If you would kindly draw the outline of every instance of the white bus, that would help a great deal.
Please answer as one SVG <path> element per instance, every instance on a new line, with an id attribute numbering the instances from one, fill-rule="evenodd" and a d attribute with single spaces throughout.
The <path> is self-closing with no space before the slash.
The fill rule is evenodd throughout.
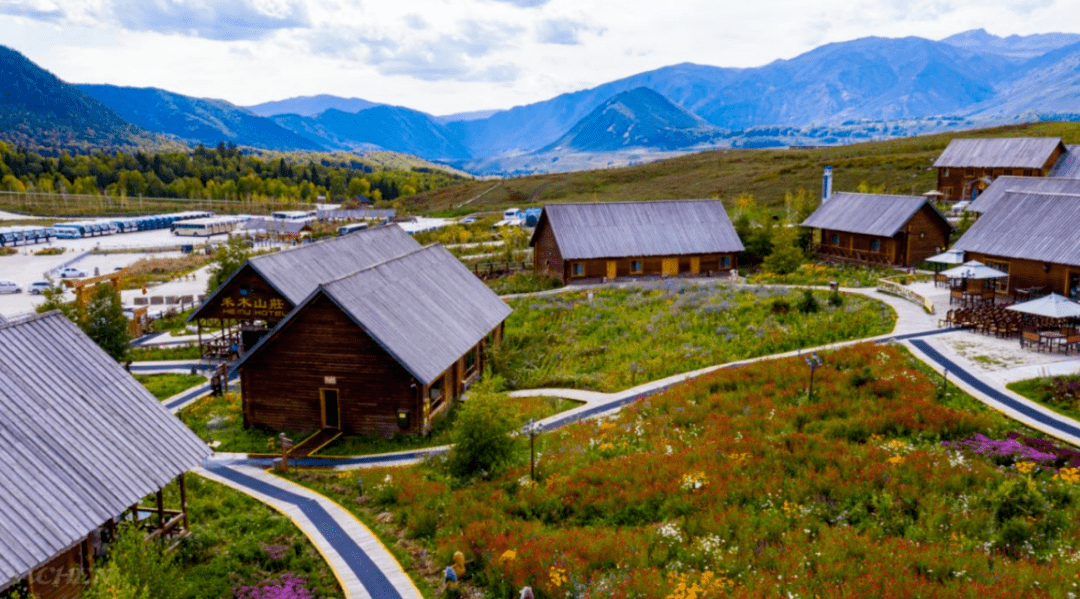
<path id="1" fill-rule="evenodd" d="M 212 236 L 212 235 L 229 233 L 236 229 L 242 219 L 235 217 L 211 217 L 209 218 L 197 218 L 175 222 L 172 226 L 172 231 L 175 235 L 184 236 Z"/>
<path id="2" fill-rule="evenodd" d="M 365 230 L 369 228 L 369 225 L 366 223 L 354 223 L 341 226 L 337 227 L 337 235 L 339 236 L 346 235 L 353 232 Z"/>
<path id="3" fill-rule="evenodd" d="M 278 211 L 271 214 L 272 219 L 276 220 L 291 221 L 311 221 L 316 219 L 317 211 L 311 210 L 313 211 Z"/>

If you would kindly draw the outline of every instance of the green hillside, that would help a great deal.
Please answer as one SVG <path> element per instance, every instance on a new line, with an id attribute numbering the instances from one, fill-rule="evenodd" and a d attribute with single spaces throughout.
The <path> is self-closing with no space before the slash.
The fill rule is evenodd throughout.
<path id="1" fill-rule="evenodd" d="M 720 198 L 728 205 L 738 195 L 749 192 L 762 204 L 780 206 L 785 193 L 802 189 L 816 196 L 819 192 L 824 166 L 832 165 L 834 173 L 834 191 L 855 191 L 861 183 L 889 193 L 920 194 L 936 187 L 936 172 L 931 165 L 953 137 L 1062 137 L 1065 143 L 1080 143 L 1080 123 L 1045 122 L 824 148 L 783 150 L 726 150 L 705 152 L 633 167 L 469 182 L 422 193 L 409 198 L 411 211 L 458 214 L 482 210 L 534 206 L 555 202 L 621 201 L 700 198 Z"/>

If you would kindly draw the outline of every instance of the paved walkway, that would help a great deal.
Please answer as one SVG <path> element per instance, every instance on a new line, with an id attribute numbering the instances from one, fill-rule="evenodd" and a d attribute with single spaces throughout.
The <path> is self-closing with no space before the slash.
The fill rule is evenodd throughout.
<path id="1" fill-rule="evenodd" d="M 365 525 L 336 503 L 306 488 L 270 474 L 258 468 L 210 464 L 205 468 L 196 468 L 198 474 L 231 487 L 270 505 L 290 518 L 311 540 L 331 567 L 349 599 L 422 599 L 422 595 L 390 552 Z"/>

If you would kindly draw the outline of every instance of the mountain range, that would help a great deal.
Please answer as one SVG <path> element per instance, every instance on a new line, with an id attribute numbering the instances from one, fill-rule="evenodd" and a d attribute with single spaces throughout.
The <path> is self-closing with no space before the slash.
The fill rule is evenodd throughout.
<path id="1" fill-rule="evenodd" d="M 920 38 L 867 38 L 825 45 L 796 57 L 753 68 L 728 68 L 687 63 L 664 67 L 536 103 L 504 110 L 438 116 L 354 97 L 308 96 L 243 107 L 222 100 L 193 98 L 158 89 L 65 84 L 12 50 L 0 47 L 0 137 L 18 144 L 83 148 L 141 146 L 171 142 L 212 145 L 222 141 L 268 150 L 340 150 L 351 151 L 392 150 L 446 163 L 479 174 L 514 174 L 621 164 L 707 148 L 824 145 L 1030 120 L 1080 120 L 1080 35 L 1058 33 L 1001 37 L 976 29 L 936 41 Z"/>

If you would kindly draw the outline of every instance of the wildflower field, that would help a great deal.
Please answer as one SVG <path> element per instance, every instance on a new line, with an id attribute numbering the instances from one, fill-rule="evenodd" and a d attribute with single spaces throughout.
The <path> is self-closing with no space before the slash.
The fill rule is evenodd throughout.
<path id="1" fill-rule="evenodd" d="M 436 459 L 414 468 L 366 470 L 363 498 L 339 474 L 301 473 L 292 476 L 341 502 L 388 538 L 422 544 L 434 557 L 433 570 L 412 572 L 416 577 L 437 576 L 456 550 L 464 551 L 469 565 L 466 584 L 492 598 L 508 598 L 528 584 L 544 599 L 736 597 L 740 598 L 913 597 L 933 598 L 1076 597 L 1080 580 L 1080 454 L 1057 449 L 1054 443 L 1011 433 L 1017 426 L 953 388 L 943 393 L 902 349 L 866 344 L 823 354 L 811 400 L 807 395 L 808 367 L 798 358 L 717 371 L 632 404 L 613 417 L 583 423 L 538 436 L 538 480 L 530 480 L 528 452 L 520 450 L 517 464 L 489 480 L 462 481 L 450 478 Z"/>
<path id="2" fill-rule="evenodd" d="M 842 295 L 838 306 L 827 301 L 827 292 L 816 292 L 817 311 L 805 314 L 797 308 L 803 292 L 773 288 L 694 284 L 674 279 L 646 285 L 615 289 L 582 290 L 538 298 L 524 298 L 510 301 L 515 311 L 507 320 L 504 339 L 492 356 L 493 371 L 505 378 L 508 389 L 566 387 L 612 392 L 646 382 L 716 364 L 841 341 L 884 334 L 894 327 L 895 314 L 886 304 L 860 296 Z"/>

